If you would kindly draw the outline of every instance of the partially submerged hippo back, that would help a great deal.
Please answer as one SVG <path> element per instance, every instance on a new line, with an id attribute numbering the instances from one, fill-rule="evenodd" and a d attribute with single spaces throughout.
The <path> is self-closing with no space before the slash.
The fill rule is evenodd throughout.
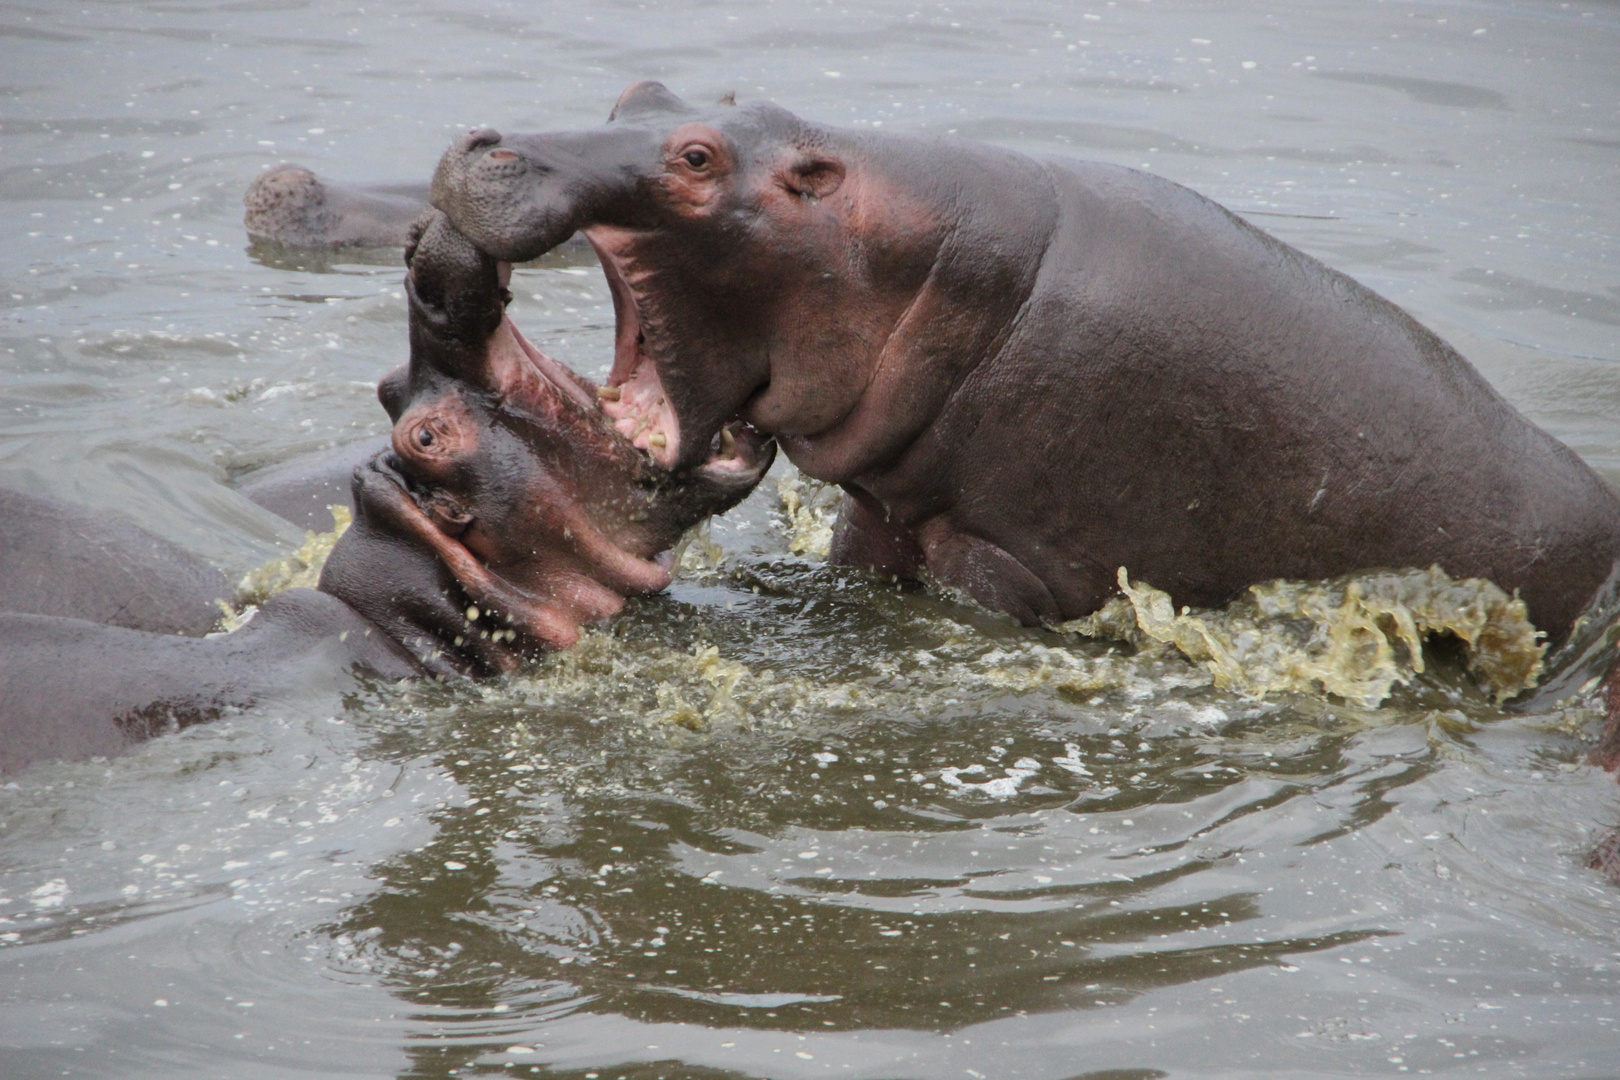
<path id="1" fill-rule="evenodd" d="M 368 187 L 344 185 L 324 180 L 302 166 L 284 163 L 263 171 L 250 184 L 244 195 L 244 226 L 251 240 L 294 248 L 398 247 L 405 243 L 410 226 L 425 208 L 426 190 L 420 185 L 376 185 Z"/>
<path id="2" fill-rule="evenodd" d="M 1537 624 L 1559 639 L 1620 557 L 1620 500 L 1573 453 L 1520 416 L 1458 354 L 1392 304 L 1179 185 L 1128 168 L 1043 160 L 973 143 L 846 131 L 810 124 L 771 104 L 699 111 L 652 82 L 628 89 L 602 129 L 509 137 L 481 129 L 460 140 L 441 161 L 432 196 L 474 243 L 504 259 L 530 259 L 582 229 L 602 256 L 619 321 L 607 410 L 635 443 L 673 469 L 702 460 L 718 430 L 740 418 L 777 437 L 801 470 L 847 489 L 833 557 L 903 575 L 921 570 L 1027 622 L 1089 613 L 1114 591 L 1118 568 L 1168 591 L 1178 604 L 1219 605 L 1253 582 L 1437 563 L 1454 577 L 1484 577 L 1523 595 Z"/>

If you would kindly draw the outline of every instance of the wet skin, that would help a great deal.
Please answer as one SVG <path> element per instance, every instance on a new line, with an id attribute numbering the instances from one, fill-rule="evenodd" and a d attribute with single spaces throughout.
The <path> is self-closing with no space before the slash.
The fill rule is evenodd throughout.
<path id="1" fill-rule="evenodd" d="M 742 500 L 769 468 L 775 446 L 738 423 L 714 439 L 710 452 L 676 472 L 632 445 L 597 407 L 598 387 L 533 347 L 504 314 L 510 267 L 479 251 L 435 210 L 420 220 L 407 250 L 412 362 L 382 379 L 378 394 L 393 420 L 392 451 L 373 462 L 358 480 L 392 517 L 390 528 L 437 552 L 481 617 L 469 620 L 462 602 L 439 605 L 430 621 L 439 640 L 460 641 L 478 670 L 508 670 L 525 650 L 569 647 L 580 626 L 616 614 L 627 596 L 661 591 L 670 581 L 667 553 L 687 527 Z"/>
<path id="2" fill-rule="evenodd" d="M 266 170 L 253 180 L 244 196 L 244 226 L 252 240 L 295 248 L 400 247 L 406 243 L 411 225 L 427 206 L 427 191 L 424 185 L 345 185 L 316 177 L 310 170 L 293 164 L 281 164 Z"/>
<path id="3" fill-rule="evenodd" d="M 385 379 L 378 391 L 396 424 L 390 448 L 352 472 L 354 523 L 336 544 L 316 590 L 294 589 L 275 596 L 242 631 L 201 640 L 150 631 L 195 627 L 171 624 L 164 598 L 189 611 L 210 579 L 201 564 L 135 529 L 99 531 L 94 560 L 80 560 L 102 584 L 40 593 L 32 566 L 0 562 L 0 651 L 0 772 L 40 760 L 113 754 L 152 734 L 201 722 L 267 699 L 352 689 L 357 676 L 488 674 L 509 670 L 529 654 L 574 643 L 581 625 L 616 613 L 629 595 L 657 592 L 669 583 L 667 552 L 687 527 L 746 496 L 770 465 L 775 446 L 745 431 L 703 465 L 676 476 L 630 445 L 595 407 L 595 387 L 531 347 L 504 316 L 503 267 L 477 251 L 436 212 L 410 237 L 411 362 Z M 21 496 L 5 496 L 0 506 L 24 511 L 5 524 L 29 551 L 68 547 L 94 515 Z M 123 627 L 99 623 L 109 605 L 128 616 Z M 114 602 L 120 589 L 146 606 Z"/>
<path id="4" fill-rule="evenodd" d="M 37 761 L 113 755 L 150 736 L 206 721 L 265 700 L 312 694 L 336 695 L 353 689 L 367 675 L 393 679 L 422 674 L 424 669 L 407 650 L 331 591 L 293 589 L 273 597 L 246 627 L 232 634 L 203 639 L 55 615 L 0 612 L 0 773 L 14 771 Z M 188 573 L 173 581 L 142 581 L 141 593 L 189 598 Z M 429 552 L 417 551 L 405 574 L 431 577 L 445 573 Z M 55 610 L 91 615 L 97 612 L 66 603 Z M 119 546 L 110 542 L 102 551 L 117 565 Z M 355 526 L 350 532 L 360 544 L 364 526 Z M 138 563 L 141 546 L 126 552 Z"/>
<path id="5" fill-rule="evenodd" d="M 117 517 L 22 492 L 0 489 L 0 611 L 76 618 L 125 628 L 194 636 L 209 633 L 221 616 L 215 599 L 229 595 L 230 583 L 222 572 L 185 551 Z"/>
<path id="6" fill-rule="evenodd" d="M 802 471 L 846 489 L 832 557 L 897 575 L 928 574 L 1028 623 L 1088 614 L 1115 592 L 1118 567 L 1169 592 L 1178 604 L 1220 605 L 1254 582 L 1437 563 L 1454 577 L 1484 577 L 1522 594 L 1537 625 L 1559 640 L 1620 557 L 1620 499 L 1572 452 L 1515 412 L 1461 356 L 1391 303 L 1185 188 L 1143 172 L 1080 161 L 1040 160 L 977 143 L 838 130 L 808 123 L 771 104 L 696 110 L 653 82 L 628 89 L 603 128 L 512 137 L 481 129 L 457 141 L 439 164 L 432 199 L 478 247 L 504 260 L 531 259 L 581 230 L 600 254 L 619 316 L 615 359 L 602 406 L 634 444 L 675 470 L 700 461 L 723 426 L 742 420 L 775 437 Z"/>

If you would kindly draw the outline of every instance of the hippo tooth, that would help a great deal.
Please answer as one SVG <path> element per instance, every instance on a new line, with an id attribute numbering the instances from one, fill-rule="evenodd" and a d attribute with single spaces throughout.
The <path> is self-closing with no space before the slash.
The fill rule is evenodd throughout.
<path id="1" fill-rule="evenodd" d="M 621 399 L 622 395 L 620 388 L 613 386 L 602 386 L 597 389 L 597 395 L 600 401 L 617 401 Z"/>
<path id="2" fill-rule="evenodd" d="M 667 444 L 667 439 L 664 433 L 660 432 L 655 432 L 649 436 L 648 442 L 651 447 L 664 448 Z"/>
<path id="3" fill-rule="evenodd" d="M 735 438 L 729 429 L 723 428 L 720 431 L 720 443 L 721 455 L 726 458 L 736 457 L 736 443 Z"/>

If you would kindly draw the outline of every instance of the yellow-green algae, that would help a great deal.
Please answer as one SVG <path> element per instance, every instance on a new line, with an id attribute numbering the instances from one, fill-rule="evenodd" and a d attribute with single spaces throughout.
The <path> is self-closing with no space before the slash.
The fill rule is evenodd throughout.
<path id="1" fill-rule="evenodd" d="M 673 566 L 677 574 L 699 574 L 719 570 L 725 559 L 725 552 L 722 546 L 713 539 L 711 527 L 712 518 L 706 518 L 686 531 L 674 549 Z"/>
<path id="2" fill-rule="evenodd" d="M 1199 694 L 1206 687 L 1257 699 L 1277 695 L 1334 696 L 1347 708 L 1376 710 L 1395 685 L 1409 682 L 1425 668 L 1421 645 L 1426 634 L 1452 633 L 1468 648 L 1475 678 L 1500 699 L 1534 684 L 1545 649 L 1520 602 L 1486 581 L 1456 581 L 1433 569 L 1370 573 L 1327 582 L 1275 582 L 1259 585 L 1222 611 L 1176 611 L 1165 593 L 1121 576 L 1125 593 L 1096 614 L 1058 629 L 1137 643 L 1136 651 L 1091 649 L 1062 644 L 1039 632 L 987 631 L 946 616 L 914 611 L 907 619 L 914 645 L 859 658 L 838 679 L 784 672 L 727 658 L 714 644 L 700 640 L 686 647 L 622 638 L 608 628 L 587 631 L 574 648 L 551 655 L 526 672 L 479 689 L 491 702 L 526 702 L 623 722 L 692 730 L 781 728 L 883 715 L 940 715 L 984 694 L 1058 693 L 1076 703 L 1156 701 L 1159 720 L 1202 727 L 1228 718 L 1220 703 Z M 1449 724 L 1453 718 L 1425 712 L 1421 719 Z"/>
<path id="3" fill-rule="evenodd" d="M 807 478 L 795 471 L 777 480 L 777 491 L 786 520 L 788 549 L 791 553 L 824 559 L 828 556 L 841 490 L 833 485 Z"/>
<path id="4" fill-rule="evenodd" d="M 951 620 L 931 619 L 942 644 L 913 654 L 872 659 L 871 674 L 831 688 L 725 660 L 712 645 L 629 655 L 610 633 L 586 633 L 577 647 L 551 657 L 529 691 L 546 698 L 599 697 L 611 684 L 638 685 L 649 691 L 638 707 L 665 722 L 693 729 L 786 716 L 805 706 L 862 708 L 884 701 L 927 709 L 932 697 L 978 685 L 1016 693 L 1046 688 L 1078 695 L 1150 684 L 1208 685 L 1252 698 L 1292 693 L 1331 697 L 1372 709 L 1425 670 L 1422 646 L 1425 637 L 1451 633 L 1463 644 L 1474 679 L 1499 701 L 1532 687 L 1542 673 L 1546 647 L 1521 601 L 1483 578 L 1455 580 L 1437 567 L 1363 573 L 1320 582 L 1279 580 L 1255 585 L 1223 610 L 1177 610 L 1167 594 L 1118 570 L 1121 593 L 1092 615 L 1055 626 L 1058 631 L 1127 642 L 1149 652 L 1168 645 L 1193 665 L 1184 674 L 1122 654 L 1087 656 L 1034 641 L 989 643 Z M 351 522 L 348 508 L 333 505 L 334 529 L 310 534 L 298 552 L 268 562 L 243 576 L 230 603 L 221 600 L 223 630 L 237 630 L 270 596 L 289 588 L 315 586 L 332 548 Z M 835 514 L 832 488 L 793 474 L 778 482 L 792 551 L 824 558 Z M 689 533 L 676 559 L 682 571 L 701 573 L 719 568 L 725 554 L 701 525 Z"/>
<path id="5" fill-rule="evenodd" d="M 314 588 L 318 585 L 321 573 L 337 541 L 353 522 L 349 507 L 338 505 L 328 505 L 334 524 L 333 530 L 323 532 L 306 531 L 304 544 L 294 553 L 270 561 L 250 571 L 238 582 L 231 601 L 217 600 L 223 614 L 220 625 L 222 630 L 231 633 L 247 624 L 259 607 L 274 595 L 291 588 Z"/>
<path id="6" fill-rule="evenodd" d="M 1132 584 L 1123 566 L 1117 576 L 1123 594 L 1092 615 L 1057 628 L 1090 636 L 1166 643 L 1209 670 L 1217 687 L 1256 697 L 1285 692 L 1324 693 L 1370 708 L 1384 702 L 1395 684 L 1407 684 L 1425 669 L 1421 643 L 1426 636 L 1450 633 L 1463 643 L 1473 678 L 1499 702 L 1535 685 L 1542 672 L 1546 644 L 1528 618 L 1524 602 L 1484 579 L 1455 580 L 1437 567 L 1364 573 L 1322 582 L 1274 581 L 1256 585 L 1222 611 L 1176 611 L 1168 594 L 1142 582 Z"/>

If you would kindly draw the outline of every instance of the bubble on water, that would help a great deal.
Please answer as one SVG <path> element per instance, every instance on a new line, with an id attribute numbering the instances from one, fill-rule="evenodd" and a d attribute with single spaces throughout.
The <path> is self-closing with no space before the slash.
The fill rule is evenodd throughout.
<path id="1" fill-rule="evenodd" d="M 948 767 L 940 771 L 941 780 L 960 794 L 971 794 L 993 799 L 1006 799 L 1015 796 L 1023 782 L 1040 771 L 1040 763 L 1030 758 L 1020 758 L 1013 767 L 1005 768 L 1005 776 L 981 782 L 970 782 L 960 779 L 964 775 L 982 775 L 988 772 L 987 766 L 976 763 L 962 768 Z"/>
<path id="2" fill-rule="evenodd" d="M 66 879 L 55 878 L 32 890 L 29 894 L 30 901 L 36 909 L 52 909 L 60 907 L 65 903 L 68 891 Z"/>

